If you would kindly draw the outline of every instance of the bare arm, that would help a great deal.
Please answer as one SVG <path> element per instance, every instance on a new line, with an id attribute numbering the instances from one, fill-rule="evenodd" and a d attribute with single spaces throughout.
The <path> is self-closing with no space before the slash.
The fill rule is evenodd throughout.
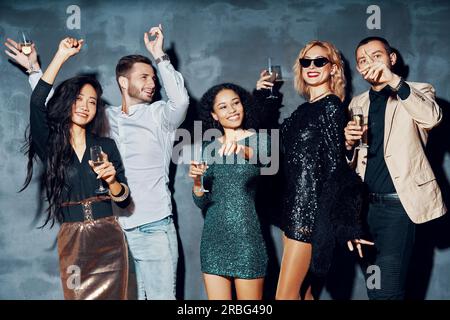
<path id="1" fill-rule="evenodd" d="M 174 130 L 178 128 L 185 119 L 189 103 L 189 99 L 182 75 L 177 71 L 174 68 L 170 61 L 164 60 L 158 63 L 158 70 L 161 77 L 163 86 L 168 98 L 167 105 L 162 110 L 162 119 L 167 126 L 169 130 Z M 162 26 L 152 27 L 148 32 L 144 34 L 144 42 L 147 49 L 155 60 L 165 55 L 163 48 L 164 35 L 163 34 Z M 149 36 L 155 36 L 154 40 L 149 40 Z"/>
<path id="2" fill-rule="evenodd" d="M 41 78 L 44 81 L 49 84 L 53 84 L 63 64 L 72 56 L 78 53 L 81 49 L 84 41 L 83 40 L 79 40 L 72 38 L 64 38 L 60 43 L 57 51 L 53 59 Z"/>

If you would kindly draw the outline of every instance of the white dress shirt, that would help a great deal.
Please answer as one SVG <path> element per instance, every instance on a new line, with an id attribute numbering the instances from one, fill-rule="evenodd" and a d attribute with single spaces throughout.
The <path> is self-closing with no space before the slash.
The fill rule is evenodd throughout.
<path id="1" fill-rule="evenodd" d="M 110 128 L 110 135 L 115 141 L 118 147 L 125 167 L 125 171 L 133 202 L 127 209 L 120 209 L 115 206 L 122 228 L 129 229 L 162 219 L 172 214 L 171 195 L 168 188 L 169 178 L 169 169 L 176 129 L 184 121 L 189 103 L 189 99 L 182 75 L 176 71 L 170 62 L 164 60 L 158 64 L 158 69 L 168 100 L 130 106 L 128 115 L 123 112 L 121 107 L 107 106 L 106 113 Z M 35 73 L 28 78 L 33 89 L 43 73 Z"/>

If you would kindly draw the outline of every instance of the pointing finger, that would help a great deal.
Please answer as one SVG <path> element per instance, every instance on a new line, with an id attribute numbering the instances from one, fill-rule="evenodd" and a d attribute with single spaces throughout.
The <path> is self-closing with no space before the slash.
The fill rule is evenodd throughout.
<path id="1" fill-rule="evenodd" d="M 369 55 L 365 49 L 363 49 L 363 51 L 366 57 L 370 63 L 373 63 L 374 61 L 370 55 Z"/>
<path id="2" fill-rule="evenodd" d="M 359 239 L 359 242 L 363 244 L 369 245 L 373 245 L 376 243 L 362 239 Z"/>

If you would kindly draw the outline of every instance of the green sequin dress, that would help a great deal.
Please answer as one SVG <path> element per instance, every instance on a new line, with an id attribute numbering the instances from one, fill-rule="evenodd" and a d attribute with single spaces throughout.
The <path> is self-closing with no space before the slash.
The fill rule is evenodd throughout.
<path id="1" fill-rule="evenodd" d="M 208 162 L 209 167 L 204 176 L 204 187 L 211 191 L 198 198 L 193 192 L 194 203 L 205 212 L 205 218 L 200 250 L 202 272 L 204 273 L 244 279 L 253 279 L 265 277 L 268 257 L 261 230 L 260 222 L 255 207 L 255 197 L 257 190 L 258 181 L 263 164 L 259 155 L 270 156 L 270 138 L 267 134 L 257 133 L 237 142 L 258 150 L 254 153 L 258 160 L 246 160 L 241 156 L 233 155 L 221 157 L 216 154 L 221 145 L 217 140 L 204 144 L 203 153 Z M 217 163 L 218 158 L 223 163 Z"/>

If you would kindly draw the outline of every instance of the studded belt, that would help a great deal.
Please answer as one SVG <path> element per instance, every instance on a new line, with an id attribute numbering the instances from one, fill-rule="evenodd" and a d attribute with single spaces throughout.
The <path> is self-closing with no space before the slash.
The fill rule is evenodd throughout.
<path id="1" fill-rule="evenodd" d="M 64 222 L 72 222 L 91 221 L 112 215 L 111 199 L 110 196 L 95 196 L 78 201 L 68 202 L 63 202 L 61 206 L 63 211 Z"/>

